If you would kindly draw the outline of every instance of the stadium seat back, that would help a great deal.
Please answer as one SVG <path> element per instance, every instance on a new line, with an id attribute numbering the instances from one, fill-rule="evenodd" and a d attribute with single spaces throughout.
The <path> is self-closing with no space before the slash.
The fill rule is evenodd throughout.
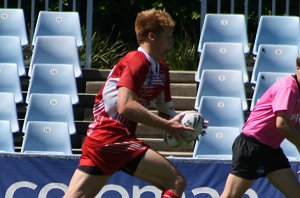
<path id="1" fill-rule="evenodd" d="M 261 16 L 259 21 L 252 53 L 255 55 L 258 53 L 259 47 L 259 46 L 263 44 L 288 45 L 294 45 L 299 47 L 300 45 L 300 30 L 299 17 L 297 16 L 278 16 L 274 15 L 272 16 Z"/>
<path id="2" fill-rule="evenodd" d="M 37 45 L 36 44 L 36 40 L 38 36 L 70 36 L 75 38 L 77 47 L 81 47 L 83 45 L 81 29 L 80 21 L 78 12 L 67 12 L 45 11 L 40 11 L 38 16 L 37 21 L 35 28 L 32 43 L 33 46 Z"/>
<path id="3" fill-rule="evenodd" d="M 4 8 L 0 9 L 0 36 L 15 36 L 20 38 L 21 45 L 24 46 L 28 45 L 27 30 L 26 32 L 25 19 L 23 9 L 19 9 Z"/>
<path id="4" fill-rule="evenodd" d="M 23 97 L 21 87 L 20 79 L 17 65 L 13 63 L 0 63 L 0 92 L 9 92 L 14 94 L 15 101 L 16 103 L 20 103 L 23 102 Z"/>
<path id="5" fill-rule="evenodd" d="M 21 153 L 28 153 L 51 154 L 63 154 L 68 155 L 72 154 L 72 150 L 70 136 L 68 129 L 68 124 L 64 122 L 48 122 L 30 121 L 27 126 L 21 149 Z"/>
<path id="6" fill-rule="evenodd" d="M 15 152 L 13 136 L 11 128 L 11 125 L 9 121 L 4 120 L 0 120 L 0 152 Z"/>
<path id="7" fill-rule="evenodd" d="M 75 38 L 68 36 L 40 36 L 36 38 L 36 44 L 34 48 L 31 60 L 29 69 L 28 76 L 32 76 L 32 68 L 34 64 L 68 64 L 73 65 L 75 77 L 80 77 L 82 74 L 77 47 L 76 46 Z"/>
<path id="8" fill-rule="evenodd" d="M 18 69 L 16 64 L 8 63 L 0 63 L 0 92 L 9 92 L 14 94 L 14 98 L 16 103 L 20 103 L 23 102 L 23 97 L 21 88 L 20 79 L 18 72 Z"/>
<path id="9" fill-rule="evenodd" d="M 71 96 L 72 104 L 77 104 L 79 101 L 77 90 L 76 79 L 75 80 L 74 70 L 72 65 L 56 64 L 34 64 L 33 69 L 32 76 L 29 85 L 26 100 L 28 104 L 31 93 L 41 93 L 66 94 Z"/>
<path id="10" fill-rule="evenodd" d="M 202 29 L 201 30 L 198 51 L 202 53 L 204 43 L 211 42 L 219 42 L 236 43 L 240 43 L 243 45 L 243 49 L 244 53 L 249 53 L 248 38 L 245 15 L 239 14 L 206 14 L 205 17 Z"/>
<path id="11" fill-rule="evenodd" d="M 208 126 L 229 127 L 234 127 L 242 129 L 242 125 L 243 126 L 245 121 L 244 118 L 244 114 L 242 106 L 242 102 L 240 98 L 236 97 L 229 97 L 207 96 L 203 96 L 201 99 L 198 111 L 201 113 L 204 118 L 205 119 L 209 121 Z"/>
<path id="12" fill-rule="evenodd" d="M 15 36 L 0 36 L 0 41 L 1 45 L 0 50 L 0 63 L 12 63 L 17 64 L 19 76 L 25 76 L 26 74 L 25 66 L 24 63 L 23 50 L 20 42 L 20 38 Z"/>
<path id="13" fill-rule="evenodd" d="M 201 54 L 197 71 L 195 75 L 195 81 L 199 82 L 201 78 L 202 72 L 204 70 L 214 69 L 235 70 L 241 71 L 243 75 L 243 82 L 246 83 L 250 80 L 249 79 L 247 70 L 245 57 L 242 44 L 238 43 L 210 42 L 204 44 L 203 50 Z"/>
<path id="14" fill-rule="evenodd" d="M 257 82 L 254 88 L 253 96 L 252 97 L 250 110 L 253 110 L 254 107 L 258 101 L 267 90 L 275 81 L 280 79 L 283 77 L 290 75 L 292 75 L 292 73 L 274 72 L 260 72 L 258 76 Z"/>
<path id="15" fill-rule="evenodd" d="M 71 99 L 70 95 L 60 94 L 39 94 L 35 93 L 31 94 L 26 112 L 22 132 L 26 132 L 27 125 L 29 121 L 39 121 L 60 122 L 64 122 L 68 123 L 69 129 L 70 134 L 74 134 L 76 131 L 74 120 L 73 108 L 72 106 Z"/>
<path id="16" fill-rule="evenodd" d="M 194 148 L 193 157 L 196 158 L 213 158 L 218 159 L 226 157 L 226 159 L 230 159 L 232 155 L 232 145 L 235 139 L 241 132 L 239 128 L 231 127 L 219 127 L 209 126 L 206 130 L 206 135 L 204 136 L 199 136 L 199 140 L 197 140 Z"/>
<path id="17" fill-rule="evenodd" d="M 280 144 L 282 145 L 280 145 L 283 150 L 283 151 L 289 160 L 292 161 L 296 160 L 298 161 L 300 160 L 300 156 L 298 151 L 294 144 L 293 144 L 289 141 L 286 139 Z"/>
<path id="18" fill-rule="evenodd" d="M 251 79 L 251 83 L 255 84 L 257 81 L 258 74 L 261 72 L 276 72 L 291 73 L 295 73 L 296 68 L 296 64 L 295 61 L 297 57 L 298 53 L 298 48 L 297 46 L 289 45 L 260 45 L 258 54 L 255 61 L 254 65 Z"/>
<path id="19" fill-rule="evenodd" d="M 231 97 L 237 97 L 241 99 L 242 101 L 242 106 L 244 111 L 248 110 L 248 106 L 246 98 L 245 88 L 241 71 L 233 70 L 205 70 L 202 72 L 202 76 L 199 85 L 196 97 L 195 105 L 194 107 L 198 110 L 200 103 L 201 97 L 206 96 L 210 96 Z"/>
<path id="20" fill-rule="evenodd" d="M 15 101 L 14 96 L 12 93 L 4 92 L 0 92 L 0 120 L 5 120 L 10 122 L 12 132 L 18 132 L 19 130 L 19 125 L 18 120 L 17 109 Z"/>

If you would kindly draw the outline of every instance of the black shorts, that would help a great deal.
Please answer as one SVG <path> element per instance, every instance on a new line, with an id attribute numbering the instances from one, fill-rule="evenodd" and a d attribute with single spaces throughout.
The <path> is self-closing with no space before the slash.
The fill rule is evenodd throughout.
<path id="1" fill-rule="evenodd" d="M 232 149 L 233 150 L 232 167 L 233 167 L 231 172 L 232 174 L 242 178 L 251 180 L 266 176 L 269 173 L 281 169 L 290 168 L 290 164 L 282 149 L 280 148 L 274 149 L 266 145 L 261 143 L 255 139 L 247 136 L 241 133 L 236 139 L 233 144 Z"/>
<path id="2" fill-rule="evenodd" d="M 144 156 L 146 152 L 143 152 L 126 164 L 121 170 L 128 174 L 133 176 L 141 160 Z M 105 175 L 105 174 L 99 167 L 93 166 L 80 166 L 76 169 L 78 169 L 88 174 L 95 175 Z"/>

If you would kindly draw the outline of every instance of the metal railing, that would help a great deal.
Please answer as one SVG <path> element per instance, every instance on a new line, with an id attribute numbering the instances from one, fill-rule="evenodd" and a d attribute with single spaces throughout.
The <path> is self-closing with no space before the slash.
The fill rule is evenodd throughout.
<path id="1" fill-rule="evenodd" d="M 86 9 L 84 13 L 79 13 L 79 15 L 85 14 L 86 16 L 86 21 L 84 24 L 85 28 L 86 28 L 85 32 L 86 32 L 84 40 L 85 40 L 85 56 L 84 67 L 89 68 L 91 67 L 91 63 L 92 41 L 92 32 L 93 26 L 92 28 L 93 19 L 92 14 L 93 16 L 93 0 L 72 0 L 72 3 L 66 7 L 63 0 L 58 0 L 57 3 L 58 11 L 64 11 L 64 8 L 67 8 L 69 12 L 70 11 L 78 11 L 77 6 L 80 1 L 84 3 L 86 2 Z M 36 5 L 41 1 L 37 0 L 18 0 L 14 1 L 10 0 L 4 0 L 3 4 L 3 8 L 20 8 L 24 9 L 28 7 L 28 2 L 30 2 L 30 12 L 29 27 L 30 27 L 28 31 L 29 33 L 29 43 L 31 43 L 33 36 L 37 15 L 40 10 L 37 10 L 38 7 Z M 49 10 L 50 3 L 49 1 L 51 0 L 44 0 L 44 6 L 42 10 L 46 10 L 45 11 Z M 26 17 L 28 19 L 29 16 L 25 15 L 25 19 Z M 52 3 L 53 5 L 53 0 Z"/>

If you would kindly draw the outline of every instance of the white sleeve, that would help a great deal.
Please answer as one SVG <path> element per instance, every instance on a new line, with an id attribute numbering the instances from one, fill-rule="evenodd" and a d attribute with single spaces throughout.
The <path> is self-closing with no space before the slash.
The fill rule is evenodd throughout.
<path id="1" fill-rule="evenodd" d="M 176 116 L 177 115 L 175 111 L 175 107 L 173 102 L 172 101 L 166 102 L 165 101 L 164 92 L 163 92 L 155 98 L 155 102 L 158 112 L 159 112 L 169 115 L 170 118 L 172 118 Z"/>

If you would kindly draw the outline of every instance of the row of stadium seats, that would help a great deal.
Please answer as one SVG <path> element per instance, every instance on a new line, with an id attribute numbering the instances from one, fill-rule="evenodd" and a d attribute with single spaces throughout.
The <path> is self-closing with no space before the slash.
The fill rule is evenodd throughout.
<path id="1" fill-rule="evenodd" d="M 76 95 L 76 85 L 72 76 L 66 73 L 64 77 L 68 77 L 72 89 L 67 91 L 67 81 L 62 84 L 61 74 L 58 74 L 58 66 L 64 66 L 63 72 L 67 72 L 66 65 L 72 66 L 74 71 L 73 74 L 76 78 L 82 76 L 78 51 L 78 47 L 82 46 L 81 27 L 80 28 L 79 16 L 77 12 L 59 12 L 41 11 L 38 16 L 32 43 L 33 48 L 29 67 L 28 76 L 36 78 L 39 80 L 43 79 L 42 83 L 34 80 L 30 85 L 26 101 L 27 102 L 31 93 L 39 92 L 46 93 L 68 93 L 72 92 L 72 104 L 78 103 L 78 98 Z M 26 76 L 23 51 L 22 47 L 28 44 L 26 31 L 24 14 L 22 9 L 0 9 L 0 41 L 1 45 L 0 54 L 0 64 L 1 68 L 0 73 L 0 92 L 10 92 L 14 93 L 16 103 L 23 102 L 22 93 L 19 81 L 15 75 L 15 66 L 16 64 L 19 76 Z M 34 74 L 33 69 L 36 65 L 45 66 L 45 70 L 49 70 L 50 65 L 53 65 L 51 72 L 46 75 L 45 71 L 42 73 L 40 69 Z M 52 82 L 50 80 L 46 81 L 45 76 L 48 80 L 50 76 L 56 80 Z"/>
<path id="2" fill-rule="evenodd" d="M 231 146 L 236 136 L 241 132 L 244 121 L 244 111 L 241 100 L 245 94 L 244 85 L 242 81 L 242 75 L 240 71 L 230 70 L 203 70 L 203 78 L 201 79 L 196 100 L 196 106 L 203 117 L 209 121 L 207 129 L 207 135 L 203 137 L 200 136 L 195 145 L 193 157 L 200 158 L 208 158 L 227 159 L 231 158 Z M 251 111 L 255 104 L 266 90 L 277 80 L 287 75 L 291 75 L 289 73 L 269 72 L 260 72 L 257 83 L 255 87 L 251 104 Z M 300 159 L 300 157 L 296 147 L 286 140 L 282 144 L 283 149 L 290 159 Z M 235 80 L 237 76 L 239 80 Z"/>
<path id="3" fill-rule="evenodd" d="M 238 70 L 242 72 L 243 78 L 243 83 L 248 83 L 249 79 L 247 69 L 246 60 L 241 43 L 217 42 L 208 42 L 204 44 L 195 76 L 195 81 L 200 82 L 203 70 L 221 69 L 234 70 Z M 254 63 L 253 70 L 250 83 L 256 84 L 258 76 L 260 72 L 270 72 L 291 73 L 295 73 L 295 61 L 298 54 L 298 47 L 293 45 L 270 45 L 264 44 L 259 46 L 259 50 Z"/>
<path id="4" fill-rule="evenodd" d="M 273 16 L 261 16 L 252 53 L 256 56 L 252 73 L 251 80 L 249 79 L 246 62 L 246 55 L 250 52 L 246 25 L 246 21 L 243 15 L 231 14 L 206 14 L 200 37 L 198 51 L 201 53 L 198 68 L 195 74 L 195 81 L 199 84 L 196 97 L 195 105 L 195 109 L 199 111 L 205 119 L 210 120 L 204 137 L 199 136 L 194 148 L 193 157 L 205 159 L 209 158 L 218 159 L 231 159 L 232 152 L 231 147 L 234 140 L 242 131 L 242 127 L 245 121 L 244 113 L 249 110 L 251 111 L 256 103 L 269 86 L 281 77 L 295 73 L 295 61 L 299 51 L 300 32 L 299 17 Z M 291 160 L 296 159 L 300 159 L 299 153 L 293 144 L 285 140 L 281 145 L 284 151 Z M 252 84 L 253 92 L 250 109 L 249 109 L 246 97 L 245 84 Z M 287 34 L 285 29 L 283 32 L 282 24 L 289 29 Z"/>
<path id="5" fill-rule="evenodd" d="M 246 20 L 244 14 L 206 14 L 201 32 L 198 49 L 199 52 L 202 52 L 205 43 L 210 42 L 221 42 L 240 43 L 243 47 L 243 51 L 245 54 L 250 52 L 248 37 Z M 263 44 L 286 45 L 292 45 L 297 46 L 300 51 L 300 18 L 297 16 L 281 16 L 273 15 L 271 16 L 261 16 L 259 20 L 258 26 L 252 51 L 252 54 L 257 55 L 259 50 L 259 46 Z"/>
<path id="6" fill-rule="evenodd" d="M 241 132 L 239 128 L 235 127 L 209 126 L 206 130 L 206 136 L 199 136 L 199 140 L 196 141 L 193 153 L 193 158 L 204 159 L 229 160 L 231 160 L 232 156 L 232 145 L 235 139 Z M 281 147 L 286 155 L 290 161 L 300 160 L 300 156 L 298 151 L 296 147 L 292 143 L 285 139 L 281 144 Z"/>
<path id="7" fill-rule="evenodd" d="M 198 110 L 205 119 L 209 120 L 209 122 L 205 136 L 199 136 L 194 148 L 193 157 L 195 158 L 231 159 L 232 150 L 231 149 L 234 139 L 241 133 L 244 122 L 244 112 L 241 103 L 241 99 L 237 97 L 209 96 L 202 96 Z M 265 72 L 264 73 L 260 73 L 257 85 L 255 88 L 252 103 L 256 102 L 267 89 L 278 79 L 289 74 Z M 290 160 L 299 160 L 300 156 L 295 146 L 285 139 L 281 146 Z"/>
<path id="8" fill-rule="evenodd" d="M 49 154 L 64 155 L 68 155 L 72 154 L 72 151 L 70 135 L 67 133 L 68 129 L 68 124 L 63 122 L 52 122 L 46 121 L 48 122 L 36 121 L 29 121 L 24 137 L 21 150 L 21 153 L 28 153 Z M 15 151 L 13 136 L 10 125 L 10 122 L 5 120 L 0 120 L 0 132 L 1 136 L 0 143 L 0 152 L 7 152 L 14 153 Z"/>
<path id="9" fill-rule="evenodd" d="M 26 101 L 27 103 L 31 93 L 69 93 L 72 97 L 72 103 L 74 104 L 78 103 L 77 91 L 75 78 L 81 76 L 81 69 L 77 50 L 74 37 L 56 36 L 43 36 L 37 38 L 36 45 L 33 52 L 28 74 L 31 78 Z M 19 39 L 15 37 L 0 36 L 0 42 L 5 46 L 11 46 L 0 48 L 0 92 L 9 92 L 14 93 L 16 103 L 23 102 L 23 99 L 19 76 L 25 75 L 25 70 L 22 52 L 19 55 L 13 52 L 21 51 L 21 47 L 18 43 Z M 9 60 L 10 56 L 14 58 Z M 11 60 L 15 58 L 15 61 Z M 38 68 L 34 67 L 38 66 Z"/>
<path id="10" fill-rule="evenodd" d="M 76 132 L 74 117 L 71 99 L 70 95 L 60 94 L 32 94 L 29 101 L 22 129 L 24 136 L 21 152 L 35 152 L 56 153 L 54 152 L 70 154 L 72 149 L 71 144 L 70 135 L 75 134 Z M 14 151 L 14 144 L 11 140 L 13 137 L 13 133 L 19 132 L 19 128 L 17 115 L 16 104 L 12 93 L 4 93 L 0 93 L 0 130 L 2 138 L 0 144 L 0 151 L 10 152 Z M 63 141 L 66 144 L 63 146 Z M 62 150 L 62 148 L 66 149 L 68 150 Z"/>
<path id="11" fill-rule="evenodd" d="M 200 102 L 202 96 L 212 96 L 235 97 L 241 98 L 243 111 L 249 110 L 246 98 L 244 84 L 249 83 L 249 79 L 245 57 L 245 54 L 249 52 L 247 31 L 246 30 L 246 21 L 244 16 L 239 14 L 206 14 L 200 37 L 198 50 L 201 54 L 197 71 L 195 75 L 195 81 L 199 83 L 195 105 L 195 109 L 198 109 Z M 287 75 L 295 72 L 295 61 L 299 51 L 298 43 L 300 39 L 299 17 L 281 16 L 261 16 L 259 23 L 256 36 L 257 51 L 253 54 L 256 54 L 252 75 L 250 83 L 253 84 L 253 89 L 255 89 L 258 77 L 261 72 L 275 72 L 279 75 Z M 297 32 L 297 37 L 293 34 L 288 36 L 291 42 L 287 38 L 283 39 L 282 31 L 274 31 L 283 23 L 288 24 L 288 28 L 297 28 L 292 32 Z M 269 35 L 272 39 L 265 39 L 265 30 Z M 257 100 L 252 100 L 251 111 Z"/>
<path id="12" fill-rule="evenodd" d="M 8 138 L 7 140 L 1 139 L 0 147 L 0 151 L 10 152 L 14 152 L 13 135 L 18 132 L 22 132 L 24 136 L 21 151 L 23 153 L 36 152 L 40 153 L 67 154 L 71 154 L 72 150 L 70 136 L 76 132 L 73 109 L 73 105 L 79 103 L 79 100 L 77 92 L 76 79 L 82 76 L 78 51 L 78 48 L 83 45 L 78 12 L 62 12 L 40 11 L 38 17 L 30 47 L 29 45 L 27 37 L 24 14 L 22 9 L 0 9 L 0 41 L 1 45 L 0 54 L 0 126 L 1 136 Z M 27 104 L 25 117 L 22 129 L 20 129 L 17 111 L 18 102 Z M 20 83 L 20 77 L 29 77 L 29 83 L 28 90 L 22 90 L 26 92 L 26 99 L 24 101 Z M 26 74 L 23 51 L 26 47 L 31 49 L 28 74 Z"/>
<path id="13" fill-rule="evenodd" d="M 79 14 L 76 12 L 64 12 L 40 11 L 37 19 L 37 23 L 35 27 L 31 45 L 33 49 L 32 56 L 30 63 L 30 73 L 35 63 L 45 63 L 43 62 L 59 64 L 73 64 L 75 68 L 75 74 L 77 78 L 81 75 L 77 48 L 83 45 L 79 18 Z M 0 9 L 0 34 L 2 47 L 0 53 L 0 63 L 16 63 L 19 71 L 19 76 L 23 76 L 26 75 L 22 47 L 27 46 L 28 42 L 26 31 L 25 20 L 24 14 L 22 9 Z M 54 38 L 47 38 L 50 36 Z M 74 49 L 75 45 L 76 52 Z"/>
<path id="14" fill-rule="evenodd" d="M 35 27 L 31 45 L 34 46 L 36 42 L 36 38 L 39 36 L 45 36 L 49 35 L 58 36 L 71 36 L 75 38 L 77 47 L 83 46 L 80 21 L 78 12 L 66 12 L 44 11 L 40 11 L 38 15 L 37 22 Z M 20 38 L 20 44 L 23 46 L 27 46 L 29 42 L 28 41 L 27 32 L 25 22 L 25 18 L 24 14 L 23 9 L 20 8 L 16 9 L 6 8 L 4 9 L 0 9 L 0 36 L 14 36 Z"/>
<path id="15" fill-rule="evenodd" d="M 200 109 L 202 99 L 206 96 L 229 97 L 236 97 L 240 99 L 242 105 L 239 106 L 239 110 L 246 111 L 249 109 L 247 100 L 246 95 L 245 86 L 242 80 L 242 73 L 237 70 L 223 70 L 203 70 L 202 77 L 200 81 L 196 97 L 195 104 L 195 109 Z M 288 73 L 289 72 L 272 72 L 264 71 L 258 73 L 257 83 L 253 86 L 254 90 L 251 101 L 250 111 L 252 110 L 259 99 L 271 84 L 273 84 L 276 80 L 288 75 L 292 75 L 292 72 Z"/>

